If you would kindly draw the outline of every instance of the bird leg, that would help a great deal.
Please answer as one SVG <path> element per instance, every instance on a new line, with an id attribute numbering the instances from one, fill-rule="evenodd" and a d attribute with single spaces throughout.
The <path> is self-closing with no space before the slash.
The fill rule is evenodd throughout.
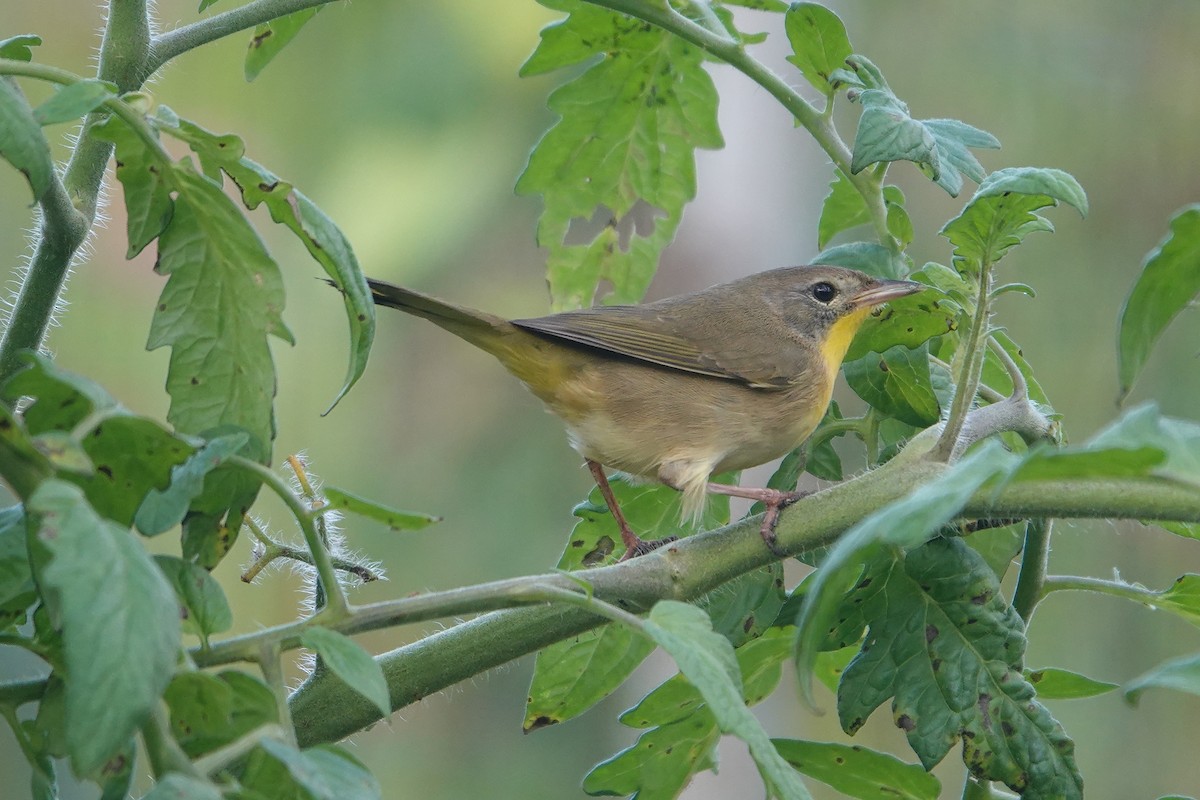
<path id="1" fill-rule="evenodd" d="M 610 511 L 618 525 L 623 543 L 626 549 L 619 561 L 625 561 L 648 553 L 666 544 L 675 541 L 678 537 L 673 536 L 657 540 L 643 540 L 633 532 L 619 506 L 601 465 L 593 460 L 587 458 L 586 463 Z"/>
<path id="2" fill-rule="evenodd" d="M 787 492 L 770 488 L 744 487 L 709 482 L 706 488 L 710 493 L 743 498 L 763 503 L 766 507 L 760 533 L 768 549 L 777 557 L 787 557 L 787 553 L 777 547 L 775 529 L 780 511 L 785 507 L 798 501 L 811 493 L 797 490 Z"/>

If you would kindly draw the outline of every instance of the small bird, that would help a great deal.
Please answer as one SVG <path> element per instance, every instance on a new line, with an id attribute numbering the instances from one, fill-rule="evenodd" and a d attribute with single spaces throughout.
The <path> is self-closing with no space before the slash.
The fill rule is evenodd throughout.
<path id="1" fill-rule="evenodd" d="M 857 330 L 875 306 L 925 289 L 916 282 L 877 279 L 856 270 L 830 266 L 799 266 L 766 271 L 706 289 L 645 304 L 602 306 L 529 319 L 507 320 L 382 281 L 367 279 L 376 304 L 423 317 L 494 356 L 565 424 L 572 447 L 582 455 L 620 529 L 625 549 L 621 561 L 651 551 L 668 540 L 644 541 L 629 527 L 611 490 L 604 467 L 665 484 L 683 492 L 683 519 L 698 518 L 708 492 L 761 501 L 768 507 L 762 530 L 765 543 L 775 552 L 774 523 L 781 508 L 801 497 L 801 493 L 711 483 L 711 474 L 754 467 L 781 456 L 805 442 L 823 418 L 841 362 Z"/>

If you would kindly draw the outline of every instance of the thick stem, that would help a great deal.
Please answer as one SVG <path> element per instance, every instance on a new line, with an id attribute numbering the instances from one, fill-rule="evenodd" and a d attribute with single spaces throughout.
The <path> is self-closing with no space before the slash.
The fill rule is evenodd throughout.
<path id="1" fill-rule="evenodd" d="M 1042 518 L 1027 520 L 1021 566 L 1013 598 L 1014 608 L 1028 627 L 1031 617 L 1042 595 L 1048 564 L 1049 545 L 1052 528 L 1052 520 Z"/>

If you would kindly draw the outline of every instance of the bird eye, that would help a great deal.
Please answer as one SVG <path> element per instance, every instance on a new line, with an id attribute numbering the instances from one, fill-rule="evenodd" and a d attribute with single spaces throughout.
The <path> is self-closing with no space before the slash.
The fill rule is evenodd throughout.
<path id="1" fill-rule="evenodd" d="M 833 285 L 827 282 L 821 282 L 814 285 L 811 289 L 812 296 L 818 301 L 822 303 L 828 304 L 835 298 L 837 291 Z"/>

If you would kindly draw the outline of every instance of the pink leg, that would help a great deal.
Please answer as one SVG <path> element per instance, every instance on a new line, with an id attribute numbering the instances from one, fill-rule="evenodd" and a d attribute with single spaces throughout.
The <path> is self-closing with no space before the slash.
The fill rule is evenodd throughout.
<path id="1" fill-rule="evenodd" d="M 766 506 L 760 533 L 768 549 L 779 558 L 789 555 L 777 547 L 775 534 L 775 528 L 781 509 L 799 500 L 810 493 L 799 491 L 786 492 L 769 488 L 743 487 L 709 482 L 706 489 L 710 493 L 743 498 L 761 502 Z"/>
<path id="2" fill-rule="evenodd" d="M 618 525 L 623 543 L 626 549 L 619 561 L 624 561 L 651 552 L 661 546 L 677 539 L 677 537 L 668 537 L 660 540 L 648 541 L 642 539 L 633 532 L 620 509 L 601 465 L 591 459 L 587 459 L 586 463 L 609 509 Z"/>

